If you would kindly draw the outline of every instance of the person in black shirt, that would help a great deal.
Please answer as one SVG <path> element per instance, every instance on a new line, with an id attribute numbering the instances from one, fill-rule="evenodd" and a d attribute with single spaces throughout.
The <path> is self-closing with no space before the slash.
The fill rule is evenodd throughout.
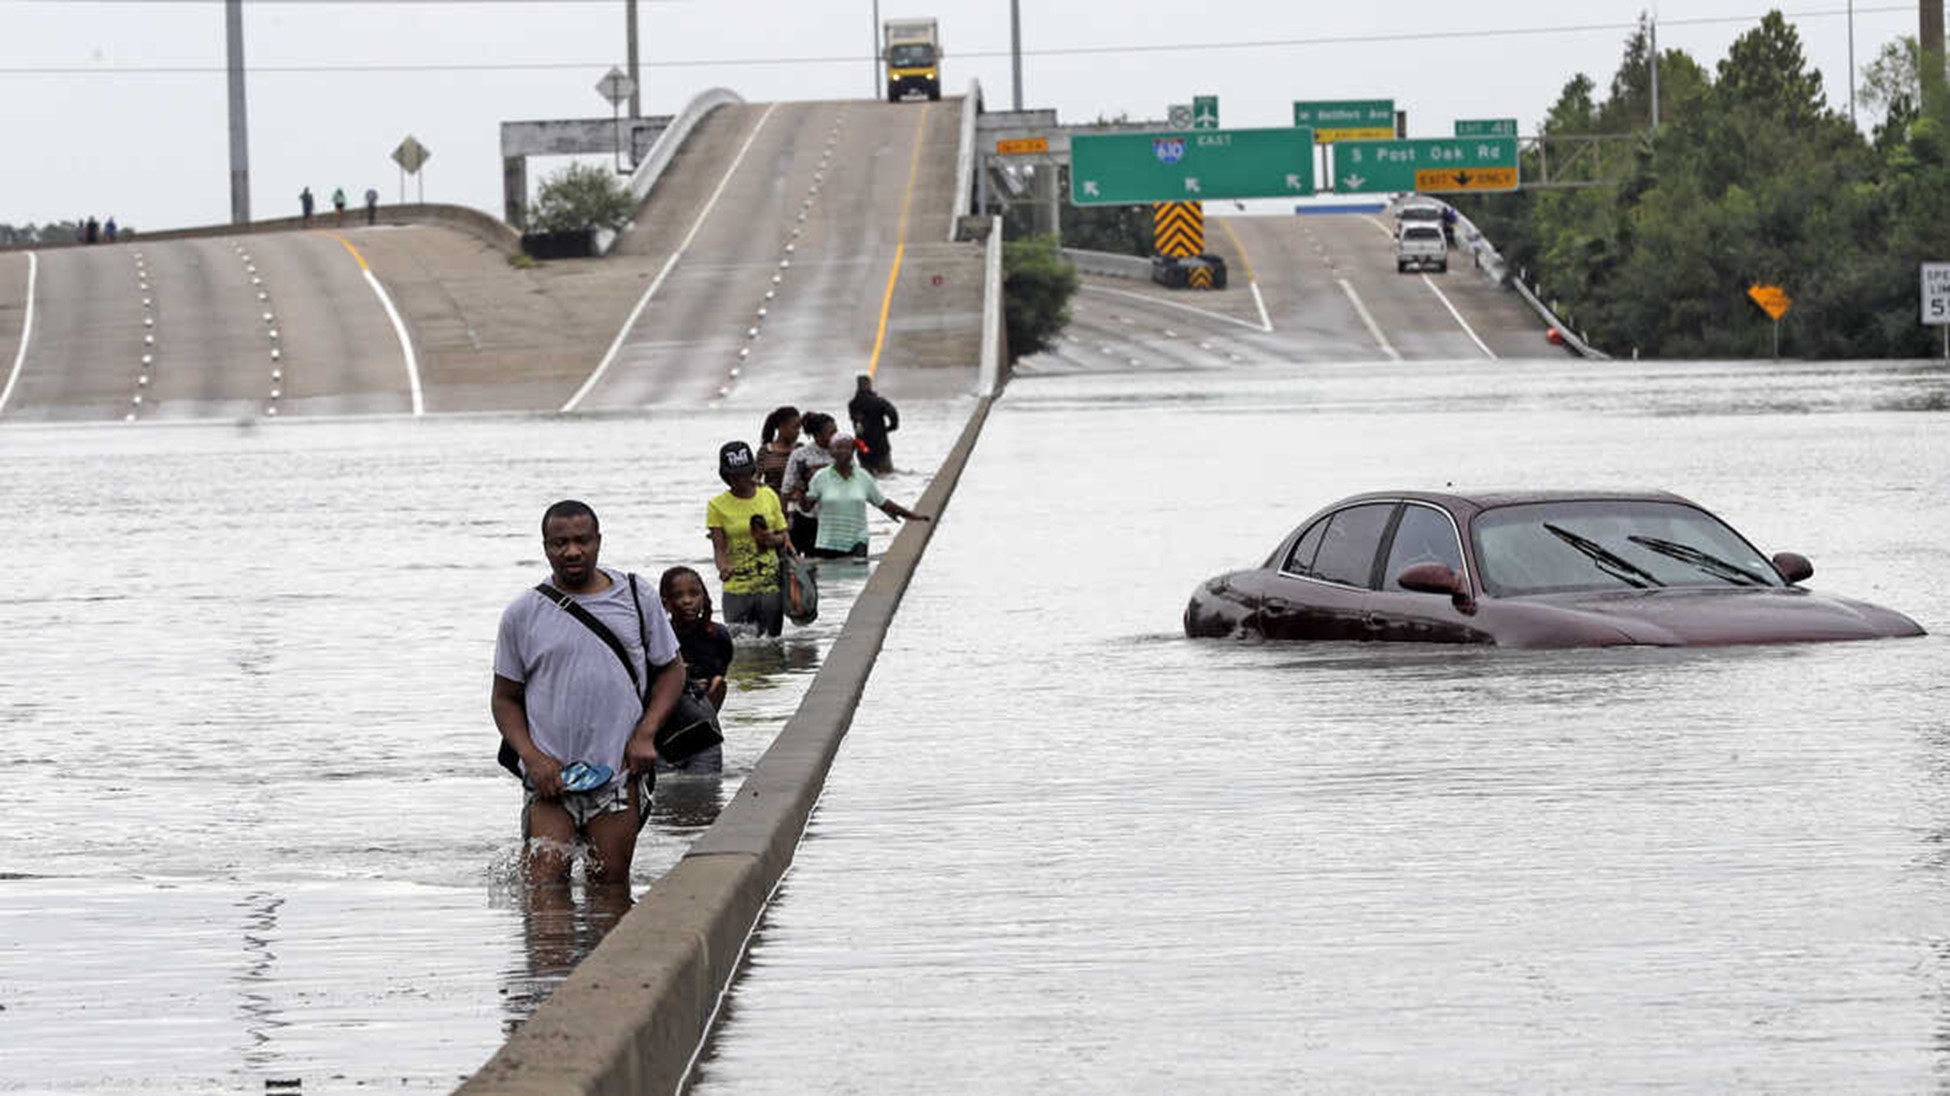
<path id="1" fill-rule="evenodd" d="M 857 377 L 857 391 L 847 406 L 855 434 L 862 446 L 860 464 L 877 477 L 892 474 L 891 451 L 888 435 L 899 428 L 899 414 L 893 404 L 873 390 L 871 376 L 862 374 Z"/>
<path id="2" fill-rule="evenodd" d="M 660 579 L 660 595 L 685 660 L 688 687 L 702 694 L 717 709 L 722 709 L 727 687 L 726 675 L 734 656 L 734 648 L 728 629 L 712 620 L 712 604 L 700 574 L 690 567 L 676 566 L 665 570 Z"/>

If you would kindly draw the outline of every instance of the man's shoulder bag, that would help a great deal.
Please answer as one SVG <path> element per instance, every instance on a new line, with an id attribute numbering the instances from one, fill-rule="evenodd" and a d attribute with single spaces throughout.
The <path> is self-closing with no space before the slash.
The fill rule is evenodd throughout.
<path id="1" fill-rule="evenodd" d="M 680 691 L 677 702 L 656 731 L 653 739 L 659 758 L 678 764 L 723 740 L 716 713 L 708 700 L 686 689 Z M 536 591 L 574 617 L 608 646 L 623 664 L 633 688 L 647 708 L 649 698 L 647 686 L 639 682 L 636 670 L 623 645 L 614 633 L 578 602 L 549 583 L 543 582 L 534 587 Z M 640 641 L 647 655 L 648 649 L 647 627 L 638 591 L 637 576 L 631 572 L 628 580 L 639 623 Z M 521 775 L 518 755 L 504 737 L 496 758 L 501 766 L 517 776 Z"/>

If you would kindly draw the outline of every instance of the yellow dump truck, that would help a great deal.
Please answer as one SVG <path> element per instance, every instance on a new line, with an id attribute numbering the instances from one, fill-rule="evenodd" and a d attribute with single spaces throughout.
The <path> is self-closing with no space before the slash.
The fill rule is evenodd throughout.
<path id="1" fill-rule="evenodd" d="M 910 93 L 924 92 L 929 100 L 939 100 L 941 95 L 938 20 L 928 19 L 889 19 L 884 21 L 882 58 L 886 66 L 887 95 L 890 102 L 899 102 Z"/>

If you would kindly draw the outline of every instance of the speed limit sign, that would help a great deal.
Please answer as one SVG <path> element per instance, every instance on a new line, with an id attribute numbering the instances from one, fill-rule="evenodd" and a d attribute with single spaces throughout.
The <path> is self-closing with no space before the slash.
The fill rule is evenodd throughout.
<path id="1" fill-rule="evenodd" d="M 1950 263 L 1922 263 L 1921 268 L 1921 322 L 1926 325 L 1950 325 Z"/>

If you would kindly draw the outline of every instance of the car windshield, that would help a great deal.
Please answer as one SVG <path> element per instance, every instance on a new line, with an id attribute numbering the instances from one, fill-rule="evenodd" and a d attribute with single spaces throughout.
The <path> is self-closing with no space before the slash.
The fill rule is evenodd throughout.
<path id="1" fill-rule="evenodd" d="M 1607 500 L 1524 504 L 1492 508 L 1476 516 L 1471 529 L 1483 590 L 1494 597 L 1586 590 L 1615 590 L 1671 587 L 1781 586 L 1782 582 L 1772 565 L 1736 532 L 1711 515 L 1688 505 L 1652 500 Z"/>
<path id="2" fill-rule="evenodd" d="M 891 47 L 888 60 L 893 67 L 925 67 L 933 64 L 934 56 L 933 46 L 926 44 L 904 44 Z"/>

